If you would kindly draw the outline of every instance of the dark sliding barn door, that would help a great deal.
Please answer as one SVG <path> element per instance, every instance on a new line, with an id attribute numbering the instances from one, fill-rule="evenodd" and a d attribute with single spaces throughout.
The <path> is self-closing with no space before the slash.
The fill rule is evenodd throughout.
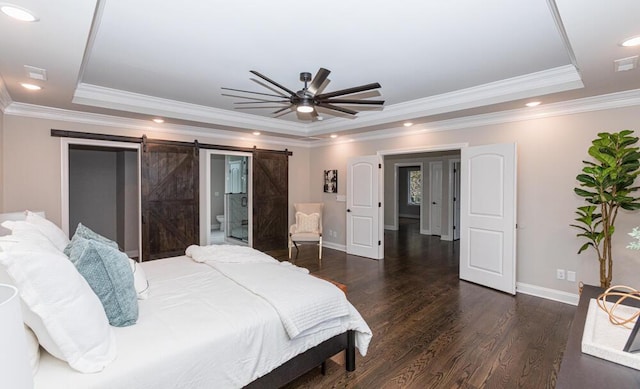
<path id="1" fill-rule="evenodd" d="M 190 245 L 199 243 L 199 184 L 198 149 L 194 146 L 159 144 L 149 142 L 144 145 L 142 157 L 142 236 L 143 260 L 151 260 L 184 254 L 185 249 Z"/>
<path id="2" fill-rule="evenodd" d="M 279 249 L 285 249 L 287 245 L 288 223 L 288 155 L 284 153 L 267 152 L 254 150 L 253 155 L 253 248 L 263 251 Z"/>

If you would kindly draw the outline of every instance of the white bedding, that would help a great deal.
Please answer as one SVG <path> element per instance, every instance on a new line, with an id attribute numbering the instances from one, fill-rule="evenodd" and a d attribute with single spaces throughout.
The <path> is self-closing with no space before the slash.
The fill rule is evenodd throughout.
<path id="1" fill-rule="evenodd" d="M 308 270 L 294 265 L 288 262 L 280 262 L 261 252 L 248 247 L 232 245 L 215 245 L 211 246 L 189 246 L 185 254 L 198 262 L 203 262 L 211 266 L 246 289 L 266 300 L 277 311 L 290 338 L 313 333 L 320 325 L 330 320 L 338 319 L 349 314 L 349 307 L 344 293 L 327 281 L 308 276 Z"/>
<path id="2" fill-rule="evenodd" d="M 38 372 L 34 378 L 36 389 L 51 388 L 154 388 L 238 388 L 250 383 L 296 355 L 348 329 L 356 330 L 356 344 L 361 354 L 365 355 L 372 333 L 353 306 L 348 303 L 349 315 L 325 323 L 325 327 L 312 334 L 290 339 L 275 309 L 269 304 L 207 264 L 197 263 L 186 256 L 142 263 L 150 285 L 149 299 L 139 301 L 140 316 L 137 325 L 115 329 L 117 344 L 117 359 L 103 371 L 95 374 L 84 374 L 74 371 L 65 363 L 43 351 Z"/>

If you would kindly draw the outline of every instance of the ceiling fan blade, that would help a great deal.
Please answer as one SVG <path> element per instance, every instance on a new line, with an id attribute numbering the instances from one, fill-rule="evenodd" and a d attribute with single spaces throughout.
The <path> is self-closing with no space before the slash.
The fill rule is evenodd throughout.
<path id="1" fill-rule="evenodd" d="M 345 89 L 332 92 L 326 93 L 316 96 L 317 99 L 326 99 L 343 95 L 346 95 L 365 91 L 382 87 L 379 83 L 373 83 L 360 86 Z"/>
<path id="2" fill-rule="evenodd" d="M 255 75 L 272 84 L 285 91 L 291 95 L 295 95 L 295 92 L 294 92 L 280 84 L 272 80 L 258 72 L 253 70 L 249 71 Z"/>
<path id="3" fill-rule="evenodd" d="M 240 107 L 234 107 L 233 109 L 239 110 L 244 109 L 272 109 L 281 108 L 278 106 L 259 106 L 251 107 L 244 106 Z"/>
<path id="4" fill-rule="evenodd" d="M 268 94 L 259 92 L 249 91 L 236 89 L 224 87 L 221 87 L 221 89 L 226 90 L 234 91 L 238 92 L 249 93 L 255 94 L 281 98 L 284 96 L 278 95 Z"/>
<path id="5" fill-rule="evenodd" d="M 366 100 L 346 99 L 322 99 L 324 100 L 319 100 L 318 102 L 334 104 L 356 104 L 377 105 L 384 105 L 385 100 Z"/>
<path id="6" fill-rule="evenodd" d="M 327 78 L 330 73 L 330 71 L 326 69 L 322 68 L 320 68 L 314 77 L 311 83 L 308 87 L 307 91 L 314 95 L 316 94 Z"/>
<path id="7" fill-rule="evenodd" d="M 254 97 L 237 95 L 229 94 L 222 93 L 221 95 L 223 96 L 237 98 L 249 100 L 258 101 L 271 101 L 264 98 Z"/>
<path id="8" fill-rule="evenodd" d="M 291 105 L 287 106 L 271 113 L 274 114 L 274 115 L 284 111 L 291 108 L 293 106 Z"/>
<path id="9" fill-rule="evenodd" d="M 288 107 L 286 107 L 290 110 L 282 109 L 281 109 L 272 113 L 274 116 L 271 117 L 276 118 L 277 118 L 288 114 L 293 112 L 294 111 L 290 109 L 293 105 L 292 105 Z M 277 113 L 279 114 L 276 114 Z"/>
<path id="10" fill-rule="evenodd" d="M 352 115 L 356 115 L 358 112 L 353 110 L 337 106 L 327 103 L 316 103 L 317 106 L 341 112 Z"/>
<path id="11" fill-rule="evenodd" d="M 276 101 L 264 100 L 262 101 L 250 101 L 234 102 L 234 104 L 253 104 L 272 103 L 290 103 L 290 101 L 288 100 L 282 100 Z"/>

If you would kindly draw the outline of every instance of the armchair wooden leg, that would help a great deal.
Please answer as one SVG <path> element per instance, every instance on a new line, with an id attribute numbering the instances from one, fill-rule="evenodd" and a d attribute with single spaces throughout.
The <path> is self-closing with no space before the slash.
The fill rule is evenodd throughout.
<path id="1" fill-rule="evenodd" d="M 319 261 L 321 261 L 322 257 L 322 237 L 320 237 L 318 245 L 319 245 Z"/>
<path id="2" fill-rule="evenodd" d="M 289 260 L 291 259 L 292 249 L 292 243 L 291 236 L 289 236 L 288 241 L 288 256 Z"/>

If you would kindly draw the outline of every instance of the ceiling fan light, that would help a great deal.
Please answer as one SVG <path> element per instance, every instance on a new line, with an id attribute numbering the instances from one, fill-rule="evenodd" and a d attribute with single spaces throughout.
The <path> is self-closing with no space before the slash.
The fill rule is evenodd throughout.
<path id="1" fill-rule="evenodd" d="M 310 113 L 314 111 L 314 109 L 312 105 L 307 101 L 301 101 L 299 105 L 297 106 L 296 110 L 301 113 Z"/>

